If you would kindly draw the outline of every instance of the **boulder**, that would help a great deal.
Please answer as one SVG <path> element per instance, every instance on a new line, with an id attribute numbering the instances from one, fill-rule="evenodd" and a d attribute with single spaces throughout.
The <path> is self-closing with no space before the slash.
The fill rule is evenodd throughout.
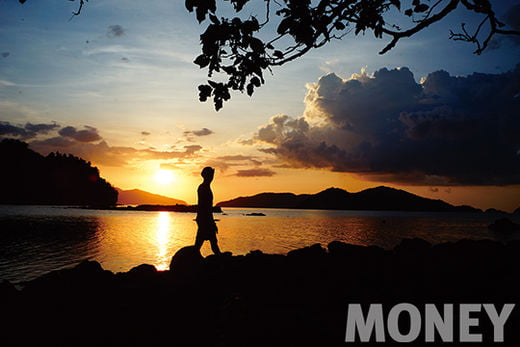
<path id="1" fill-rule="evenodd" d="M 506 218 L 502 218 L 495 220 L 495 222 L 489 225 L 488 228 L 493 231 L 499 233 L 504 233 L 508 234 L 514 232 L 520 231 L 520 224 L 517 224 L 511 221 L 510 219 Z"/>
<path id="2" fill-rule="evenodd" d="M 295 257 L 299 259 L 305 259 L 310 260 L 322 257 L 322 256 L 326 255 L 326 250 L 320 245 L 322 244 L 317 243 L 317 244 L 299 249 L 293 250 L 288 252 L 287 255 L 289 257 Z"/>
<path id="3" fill-rule="evenodd" d="M 187 246 L 180 249 L 172 258 L 170 265 L 170 272 L 179 275 L 185 275 L 191 273 L 199 272 L 204 262 L 204 259 L 201 254 L 200 251 L 193 246 Z"/>

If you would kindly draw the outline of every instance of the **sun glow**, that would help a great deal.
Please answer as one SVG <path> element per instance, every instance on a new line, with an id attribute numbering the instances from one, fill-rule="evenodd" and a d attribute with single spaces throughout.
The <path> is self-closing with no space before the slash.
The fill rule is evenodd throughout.
<path id="1" fill-rule="evenodd" d="M 172 183 L 175 179 L 175 177 L 174 173 L 170 170 L 161 169 L 156 172 L 156 173 L 154 177 L 156 182 L 160 184 L 168 184 Z"/>
<path id="2" fill-rule="evenodd" d="M 159 270 L 167 270 L 169 265 L 168 263 L 169 257 L 168 251 L 168 247 L 170 235 L 170 212 L 162 211 L 158 213 L 157 227 L 156 236 L 156 240 L 158 251 L 157 255 L 158 261 L 155 267 Z"/>

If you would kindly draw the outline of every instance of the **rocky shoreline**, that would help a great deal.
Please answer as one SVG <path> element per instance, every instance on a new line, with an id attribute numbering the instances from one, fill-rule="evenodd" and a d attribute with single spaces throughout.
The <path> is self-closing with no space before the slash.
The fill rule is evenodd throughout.
<path id="1" fill-rule="evenodd" d="M 272 346 L 344 346 L 347 309 L 349 303 L 392 305 L 405 302 L 418 305 L 452 303 L 520 303 L 519 265 L 520 261 L 520 241 L 512 241 L 506 244 L 488 240 L 468 240 L 432 245 L 421 239 L 405 239 L 393 250 L 353 245 L 335 241 L 324 247 L 317 245 L 291 251 L 286 255 L 275 255 L 252 251 L 246 255 L 201 256 L 190 247 L 183 248 L 173 256 L 170 271 L 158 271 L 151 265 L 142 264 L 125 273 L 113 273 L 103 269 L 98 262 L 85 261 L 70 269 L 55 271 L 28 282 L 19 291 L 7 281 L 0 283 L 0 305 L 3 315 L 1 346 Z M 506 327 L 504 345 L 518 346 L 520 342 L 520 314 L 513 310 Z M 482 318 L 480 329 L 484 336 L 492 336 L 493 326 Z"/>

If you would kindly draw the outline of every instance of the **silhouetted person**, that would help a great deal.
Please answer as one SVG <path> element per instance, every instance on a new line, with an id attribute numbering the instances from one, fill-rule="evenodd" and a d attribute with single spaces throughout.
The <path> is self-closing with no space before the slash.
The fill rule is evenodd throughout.
<path id="1" fill-rule="evenodd" d="M 206 167 L 202 170 L 201 175 L 204 179 L 202 184 L 200 184 L 197 191 L 198 197 L 198 204 L 196 221 L 198 228 L 195 243 L 195 247 L 199 250 L 206 239 L 210 241 L 212 251 L 216 254 L 221 254 L 218 244 L 216 235 L 218 231 L 213 215 L 213 194 L 210 185 L 214 177 L 214 169 L 210 167 Z"/>

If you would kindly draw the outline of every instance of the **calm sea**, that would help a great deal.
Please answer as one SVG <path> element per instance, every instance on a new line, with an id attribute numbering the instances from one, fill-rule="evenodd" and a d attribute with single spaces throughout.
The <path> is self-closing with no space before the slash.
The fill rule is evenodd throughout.
<path id="1" fill-rule="evenodd" d="M 167 269 L 172 255 L 180 248 L 193 243 L 196 231 L 193 213 L 130 211 L 113 211 L 45 206 L 0 206 L 0 278 L 16 282 L 29 280 L 47 272 L 72 266 L 85 259 L 99 261 L 104 268 L 115 272 L 126 271 L 135 266 L 145 263 L 152 264 L 162 270 Z M 419 237 L 434 243 L 458 240 L 464 238 L 480 239 L 484 238 L 497 239 L 496 235 L 486 227 L 500 216 L 494 215 L 476 214 L 375 211 L 342 211 L 224 208 L 224 214 L 215 214 L 219 231 L 218 238 L 222 250 L 242 254 L 258 249 L 266 253 L 285 253 L 289 250 L 318 243 L 325 246 L 334 239 L 360 245 L 376 245 L 390 249 L 404 238 Z M 212 253 L 206 241 L 201 252 L 205 255 Z M 252 212 L 261 212 L 267 216 L 245 216 Z"/>

